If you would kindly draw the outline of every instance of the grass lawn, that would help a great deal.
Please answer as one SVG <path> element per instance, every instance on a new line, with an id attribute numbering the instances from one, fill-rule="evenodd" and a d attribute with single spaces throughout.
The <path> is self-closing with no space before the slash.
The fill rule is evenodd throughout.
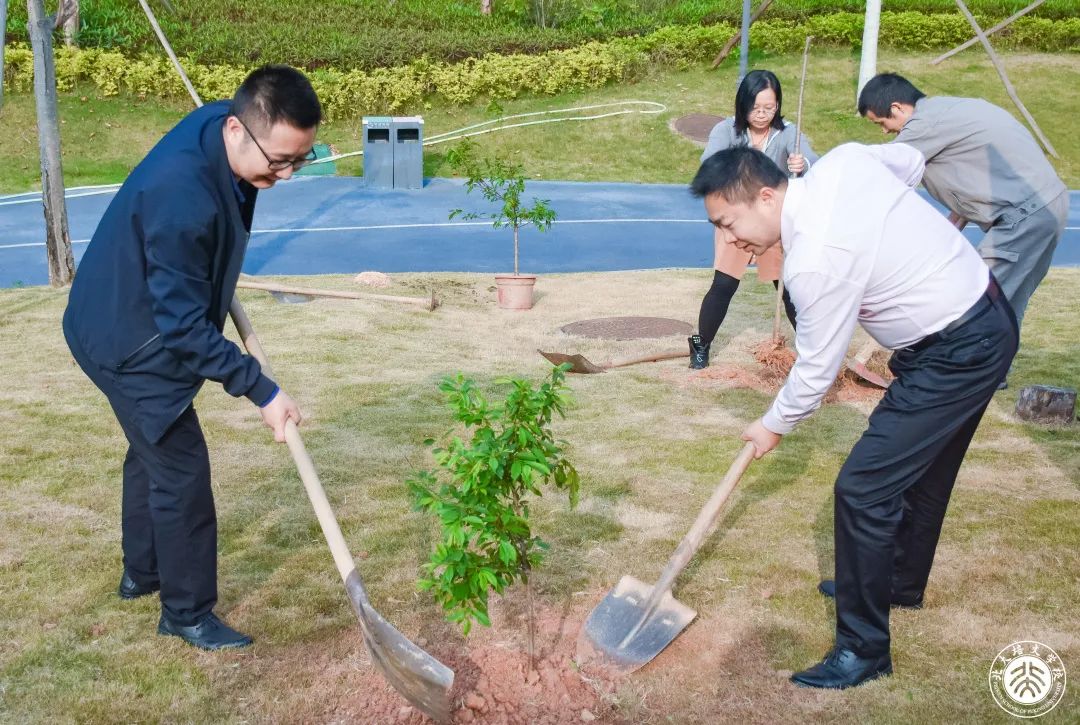
<path id="1" fill-rule="evenodd" d="M 125 442 L 103 398 L 72 363 L 59 332 L 65 292 L 35 288 L 0 291 L 0 426 L 0 612 L 0 722 L 325 722 L 337 719 L 369 672 L 355 620 L 286 450 L 273 443 L 250 406 L 209 383 L 197 402 L 210 444 L 219 519 L 221 614 L 258 640 L 249 652 L 209 655 L 156 636 L 157 604 L 151 598 L 122 604 L 113 593 L 120 570 L 120 472 Z M 833 609 L 813 588 L 832 568 L 832 480 L 865 423 L 869 403 L 829 403 L 745 475 L 716 532 L 676 585 L 678 597 L 699 611 L 699 619 L 653 664 L 604 697 L 603 721 L 672 723 L 759 722 L 1005 722 L 987 689 L 991 658 L 1010 642 L 1032 638 L 1054 647 L 1070 671 L 1080 669 L 1080 428 L 1054 429 L 1020 422 L 1011 414 L 1020 387 L 1037 382 L 1078 386 L 1080 365 L 1075 336 L 1080 270 L 1053 270 L 1032 301 L 1010 389 L 994 397 L 954 492 L 924 610 L 893 615 L 895 676 L 846 693 L 807 692 L 788 686 L 783 674 L 816 660 L 832 642 Z M 491 390 L 497 376 L 546 374 L 535 348 L 577 350 L 595 359 L 684 346 L 683 339 L 617 343 L 568 338 L 558 327 L 575 320 L 623 313 L 693 319 L 709 276 L 705 269 L 542 276 L 534 311 L 514 314 L 495 308 L 489 275 L 399 275 L 389 293 L 418 294 L 434 283 L 446 304 L 433 313 L 363 302 L 322 300 L 302 305 L 278 305 L 261 292 L 241 295 L 283 384 L 309 415 L 302 430 L 378 611 L 441 654 L 468 647 L 413 585 L 435 535 L 431 522 L 409 510 L 404 478 L 429 462 L 422 440 L 451 426 L 435 383 L 460 370 Z M 534 512 L 536 530 L 553 548 L 536 580 L 544 606 L 557 611 L 586 612 L 624 572 L 651 582 L 741 445 L 737 433 L 769 404 L 769 394 L 690 375 L 680 360 L 570 379 L 578 401 L 557 428 L 582 476 L 582 503 L 571 512 L 560 495 L 541 500 Z M 754 369 L 747 348 L 770 333 L 772 286 L 746 282 L 713 349 L 718 363 Z M 1078 702 L 1075 686 L 1044 723 L 1076 722 Z M 519 625 L 473 635 L 470 643 L 496 636 L 517 647 L 524 633 Z M 291 280 L 351 289 L 347 277 Z M 558 713 L 559 723 L 579 720 L 573 713 Z"/>
<path id="2" fill-rule="evenodd" d="M 728 62 L 717 71 L 695 68 L 684 71 L 656 72 L 636 84 L 613 86 L 586 93 L 501 101 L 501 112 L 493 113 L 486 103 L 449 108 L 435 100 L 430 108 L 409 109 L 425 117 L 425 133 L 430 136 L 503 115 L 631 99 L 658 101 L 668 106 L 667 113 L 655 116 L 628 115 L 598 121 L 534 126 L 477 137 L 484 149 L 504 151 L 522 162 L 531 177 L 549 179 L 687 183 L 697 166 L 700 149 L 670 132 L 668 122 L 689 112 L 728 114 L 733 107 L 737 64 Z M 187 103 L 119 97 L 102 98 L 86 88 L 83 92 L 60 95 L 65 179 L 68 186 L 121 181 L 146 152 L 190 107 Z M 1080 55 L 1007 54 L 1003 57 L 1019 94 L 1062 157 L 1053 164 L 1070 188 L 1080 187 L 1080 140 L 1071 126 L 1080 113 Z M 803 126 L 819 154 L 845 141 L 877 142 L 883 140 L 877 128 L 855 114 L 854 103 L 859 57 L 849 51 L 821 50 L 812 56 L 805 99 Z M 935 55 L 883 53 L 878 68 L 903 72 L 929 94 L 982 96 L 1019 116 L 983 53 L 970 51 L 937 67 L 927 64 Z M 40 186 L 40 177 L 32 95 L 8 93 L 0 117 L 8 133 L 0 135 L 0 193 L 22 191 Z M 755 59 L 754 66 L 774 69 L 785 85 L 787 118 L 794 120 L 801 56 L 787 55 Z M 382 114 L 382 109 L 357 109 L 357 116 L 324 125 L 319 136 L 344 151 L 360 150 L 360 116 Z M 425 150 L 425 173 L 432 177 L 452 174 L 445 160 L 447 145 L 434 145 Z M 359 174 L 361 163 L 347 159 L 338 173 Z"/>

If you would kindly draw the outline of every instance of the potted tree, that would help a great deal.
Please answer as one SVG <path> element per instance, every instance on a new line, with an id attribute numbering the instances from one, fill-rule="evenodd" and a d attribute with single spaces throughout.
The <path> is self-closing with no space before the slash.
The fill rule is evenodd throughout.
<path id="1" fill-rule="evenodd" d="M 536 275 L 520 275 L 519 270 L 519 231 L 522 226 L 532 224 L 540 231 L 546 231 L 557 217 L 547 200 L 533 198 L 531 206 L 526 206 L 522 200 L 525 184 L 523 169 L 520 165 L 502 157 L 487 158 L 479 156 L 477 144 L 467 139 L 448 152 L 448 161 L 455 170 L 464 176 L 468 194 L 478 189 L 487 201 L 501 205 L 493 212 L 466 212 L 460 208 L 450 211 L 449 219 L 491 219 L 495 229 L 509 227 L 513 233 L 513 274 L 497 274 L 498 304 L 503 309 L 528 309 L 532 307 Z"/>

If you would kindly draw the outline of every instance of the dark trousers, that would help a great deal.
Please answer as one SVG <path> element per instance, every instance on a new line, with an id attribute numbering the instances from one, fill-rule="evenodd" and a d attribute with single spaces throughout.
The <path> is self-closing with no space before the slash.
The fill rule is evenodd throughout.
<path id="1" fill-rule="evenodd" d="M 190 405 L 157 443 L 148 442 L 114 395 L 109 398 L 129 444 L 123 468 L 122 543 L 125 568 L 135 582 L 144 585 L 159 584 L 163 611 L 176 623 L 187 626 L 195 623 L 214 608 L 217 600 L 217 530 L 207 446 L 194 407 Z"/>
<path id="2" fill-rule="evenodd" d="M 971 310 L 976 313 L 967 322 L 930 337 L 924 344 L 896 351 L 889 365 L 896 378 L 870 417 L 869 426 L 842 467 L 835 485 L 836 644 L 866 658 L 889 653 L 889 603 L 921 604 L 949 499 L 960 466 L 983 414 L 1000 381 L 1005 377 L 1018 345 L 1017 320 L 1003 295 L 987 293 Z"/>

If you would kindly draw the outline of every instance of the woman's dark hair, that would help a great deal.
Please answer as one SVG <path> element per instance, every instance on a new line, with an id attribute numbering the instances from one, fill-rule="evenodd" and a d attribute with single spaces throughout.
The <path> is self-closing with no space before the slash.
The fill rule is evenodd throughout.
<path id="1" fill-rule="evenodd" d="M 239 118 L 252 130 L 267 130 L 281 121 L 298 129 L 309 129 L 318 126 L 322 119 L 321 105 L 311 84 L 305 75 L 296 69 L 283 65 L 268 65 L 257 69 L 248 75 L 233 97 L 231 113 Z"/>
<path id="2" fill-rule="evenodd" d="M 762 91 L 771 88 L 775 92 L 777 108 L 770 125 L 777 130 L 783 130 L 784 126 L 782 115 L 782 91 L 780 83 L 776 75 L 769 70 L 755 70 L 748 73 L 740 84 L 736 93 L 735 104 L 734 124 L 736 133 L 740 134 L 746 131 L 748 127 L 748 120 L 755 104 L 757 95 Z"/>

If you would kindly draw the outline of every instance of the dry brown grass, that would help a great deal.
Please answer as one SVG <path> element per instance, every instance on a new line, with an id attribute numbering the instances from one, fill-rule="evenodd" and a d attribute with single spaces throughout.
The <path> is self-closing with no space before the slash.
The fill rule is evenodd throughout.
<path id="1" fill-rule="evenodd" d="M 197 401 L 210 443 L 220 524 L 221 613 L 258 639 L 251 652 L 212 656 L 154 636 L 155 602 L 120 603 L 112 592 L 119 569 L 119 486 L 123 439 L 102 398 L 70 362 L 58 329 L 65 294 L 44 289 L 0 291 L 0 482 L 0 721 L 328 722 L 345 717 L 358 689 L 373 680 L 342 590 L 284 448 L 272 445 L 250 406 L 209 385 Z M 678 582 L 676 595 L 697 610 L 700 618 L 653 664 L 603 696 L 617 720 L 628 722 L 983 722 L 1002 719 L 985 686 L 991 657 L 1016 639 L 1038 639 L 1056 648 L 1068 667 L 1080 667 L 1075 611 L 1080 602 L 1080 469 L 1080 432 L 1022 424 L 1010 415 L 1018 387 L 1033 381 L 1076 385 L 1080 371 L 1075 339 L 1080 271 L 1055 270 L 1033 301 L 1011 389 L 996 397 L 961 474 L 943 534 L 925 611 L 894 615 L 895 677 L 845 694 L 795 690 L 784 676 L 821 656 L 832 641 L 832 608 L 813 588 L 832 568 L 831 483 L 865 422 L 866 401 L 828 403 L 766 459 L 751 465 L 718 529 Z M 390 294 L 419 294 L 435 283 L 446 304 L 434 313 L 370 302 L 328 300 L 281 306 L 259 292 L 241 295 L 284 387 L 298 399 L 309 418 L 301 428 L 377 608 L 405 632 L 447 652 L 466 646 L 412 585 L 432 540 L 429 523 L 410 511 L 402 480 L 412 469 L 429 464 L 421 441 L 451 425 L 434 386 L 442 375 L 463 371 L 493 390 L 492 379 L 509 373 L 540 377 L 549 368 L 535 348 L 577 351 L 595 360 L 685 347 L 685 339 L 615 342 L 570 338 L 558 327 L 585 318 L 633 314 L 694 320 L 708 271 L 659 271 L 543 276 L 534 311 L 498 311 L 487 275 L 394 275 Z M 554 610 L 586 609 L 625 572 L 651 582 L 741 445 L 737 433 L 770 402 L 766 392 L 693 377 L 677 359 L 570 379 L 578 402 L 558 428 L 583 476 L 583 503 L 577 512 L 542 499 L 535 513 L 537 530 L 553 547 L 537 582 L 544 604 Z M 717 364 L 754 369 L 749 347 L 770 335 L 773 288 L 749 282 L 741 288 L 712 353 Z M 1074 721 L 1078 701 L 1072 689 L 1046 722 Z M 354 288 L 349 277 L 293 279 L 310 286 Z M 481 634 L 477 642 L 516 641 L 512 624 Z"/>

